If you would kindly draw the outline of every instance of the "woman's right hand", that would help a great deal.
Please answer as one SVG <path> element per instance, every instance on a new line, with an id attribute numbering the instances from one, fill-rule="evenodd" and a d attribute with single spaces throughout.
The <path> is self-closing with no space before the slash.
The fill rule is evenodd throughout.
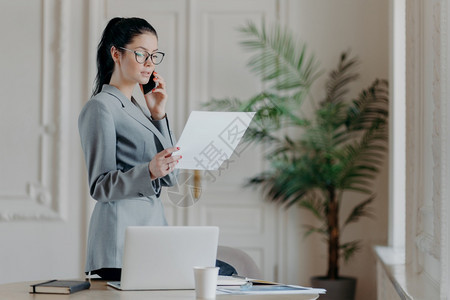
<path id="1" fill-rule="evenodd" d="M 174 170 L 175 166 L 182 157 L 181 155 L 172 156 L 172 153 L 181 149 L 178 147 L 171 147 L 173 148 L 168 148 L 156 154 L 154 158 L 150 161 L 149 166 L 149 170 L 151 175 L 151 179 L 153 180 L 158 178 L 163 177 L 170 173 Z"/>

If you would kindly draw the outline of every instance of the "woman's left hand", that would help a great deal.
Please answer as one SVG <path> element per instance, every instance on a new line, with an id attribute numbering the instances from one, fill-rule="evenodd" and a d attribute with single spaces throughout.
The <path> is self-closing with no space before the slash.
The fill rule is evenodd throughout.
<path id="1" fill-rule="evenodd" d="M 164 118 L 166 113 L 165 108 L 168 96 L 166 90 L 166 84 L 164 78 L 160 76 L 157 72 L 154 72 L 154 80 L 158 85 L 150 92 L 144 95 L 146 102 L 148 108 L 150 112 L 153 119 L 155 120 L 159 120 Z M 143 90 L 141 84 L 141 92 Z"/>

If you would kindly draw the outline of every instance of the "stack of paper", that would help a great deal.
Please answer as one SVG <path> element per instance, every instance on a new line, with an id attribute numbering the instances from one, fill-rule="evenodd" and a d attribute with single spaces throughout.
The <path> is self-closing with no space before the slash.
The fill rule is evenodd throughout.
<path id="1" fill-rule="evenodd" d="M 279 284 L 277 285 L 246 285 L 233 287 L 219 288 L 216 291 L 228 294 L 243 294 L 241 295 L 248 294 L 325 294 L 327 290 L 323 289 L 305 287 L 293 285 L 283 285 Z"/>
<path id="2" fill-rule="evenodd" d="M 287 285 L 274 282 L 256 279 L 235 275 L 231 276 L 219 276 L 217 290 L 219 294 L 326 294 L 326 289 L 306 287 L 295 285 Z"/>
<path id="3" fill-rule="evenodd" d="M 218 278 L 217 285 L 220 286 L 239 286 L 244 285 L 248 282 L 245 279 L 231 276 L 227 276 L 219 275 Z"/>

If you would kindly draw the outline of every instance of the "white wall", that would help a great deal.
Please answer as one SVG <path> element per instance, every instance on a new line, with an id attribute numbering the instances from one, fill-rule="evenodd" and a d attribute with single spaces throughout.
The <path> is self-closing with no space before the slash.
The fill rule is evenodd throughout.
<path id="1" fill-rule="evenodd" d="M 360 60 L 359 70 L 361 77 L 352 87 L 350 95 L 355 96 L 363 88 L 367 87 L 376 78 L 389 79 L 389 0 L 340 0 L 336 1 L 324 0 L 291 0 L 286 18 L 290 26 L 316 56 L 325 72 L 315 86 L 313 94 L 318 102 L 324 94 L 324 81 L 329 71 L 336 66 L 340 53 L 350 49 L 352 54 L 358 56 Z M 341 275 L 355 276 L 358 278 L 357 289 L 357 299 L 376 299 L 376 291 L 375 258 L 371 249 L 373 245 L 385 245 L 387 241 L 388 195 L 388 158 L 379 175 L 374 187 L 377 197 L 371 206 L 376 219 L 364 219 L 348 228 L 343 235 L 343 239 L 364 239 L 364 249 L 359 253 L 347 265 L 342 264 Z M 300 266 L 293 266 L 289 273 L 292 279 L 296 277 L 300 283 L 306 284 L 310 276 L 326 274 L 326 247 L 318 238 L 304 240 L 300 238 L 299 245 Z M 292 221 L 296 229 L 304 222 L 309 222 L 311 217 L 301 212 L 298 217 L 302 220 Z M 353 195 L 347 195 L 348 204 L 354 205 Z"/>
<path id="2" fill-rule="evenodd" d="M 15 36 L 14 43 L 3 50 L 0 59 L 0 84 L 4 92 L 0 112 L 2 149 L 6 149 L 18 159 L 35 155 L 36 151 L 18 144 L 14 138 L 18 126 L 14 122 L 20 120 L 29 126 L 39 128 L 39 104 L 42 86 L 48 85 L 49 93 L 56 91 L 65 98 L 57 100 L 54 94 L 50 94 L 57 111 L 50 111 L 56 120 L 63 119 L 66 132 L 63 148 L 55 144 L 56 150 L 65 148 L 62 161 L 65 165 L 62 197 L 49 207 L 59 215 L 58 205 L 63 204 L 65 217 L 54 220 L 41 219 L 17 220 L 0 220 L 0 235 L 2 242 L 0 249 L 0 283 L 5 282 L 56 277 L 76 277 L 83 272 L 86 223 L 87 204 L 84 163 L 81 154 L 77 129 L 77 116 L 91 89 L 86 79 L 93 67 L 87 65 L 89 36 L 88 9 L 93 1 L 42 0 L 31 4 L 24 0 L 12 1 L 0 0 L 0 31 L 3 36 Z M 361 78 L 352 91 L 357 92 L 377 77 L 388 78 L 388 0 L 362 0 L 280 0 L 279 12 L 282 22 L 286 22 L 316 55 L 325 71 L 335 66 L 342 51 L 349 49 L 361 59 Z M 288 211 L 279 210 L 279 239 L 285 246 L 277 255 L 278 277 L 289 283 L 309 284 L 309 277 L 326 273 L 326 249 L 317 237 L 302 240 L 301 224 L 311 217 L 292 208 Z M 348 265 L 342 267 L 342 274 L 359 277 L 357 299 L 375 299 L 375 260 L 370 250 L 370 245 L 387 243 L 387 170 L 385 166 L 376 184 L 378 199 L 373 205 L 376 220 L 364 220 L 349 229 L 344 235 L 364 238 L 366 248 Z M 42 45 L 42 24 L 48 25 L 51 33 L 65 30 L 69 33 L 59 42 L 66 46 L 64 52 L 68 58 L 62 67 L 52 61 L 48 69 L 41 71 Z M 0 213 L 15 210 L 10 201 L 6 204 L 1 196 L 3 190 L 12 187 L 19 193 L 26 193 L 21 175 L 32 169 L 34 173 L 41 166 L 38 160 L 24 160 L 22 165 L 2 173 L 2 183 L 0 187 Z M 326 72 L 313 91 L 317 100 L 323 95 L 323 84 Z M 55 41 L 51 39 L 46 46 L 51 59 L 55 53 Z M 61 20 L 57 16 L 61 6 L 71 11 Z M 57 114 L 58 103 L 64 103 L 65 114 L 61 116 Z M 52 18 L 42 20 L 42 10 L 45 6 Z M 19 62 L 13 59 L 19 52 L 29 59 Z M 22 81 L 35 82 L 30 88 L 24 91 Z M 21 107 L 35 107 L 25 115 L 21 113 Z M 48 168 L 58 170 L 58 164 L 47 161 Z M 12 158 L 1 155 L 2 166 Z M 55 77 L 62 68 L 63 82 Z M 15 108 L 15 118 L 8 113 L 10 107 Z M 67 87 L 64 89 L 52 86 L 54 82 Z M 40 132 L 30 134 L 30 139 L 36 139 Z M 11 26 L 20 20 L 29 20 L 23 24 Z M 22 131 L 16 134 L 26 140 L 26 134 Z M 27 70 L 26 74 L 16 73 L 16 69 Z M 62 22 L 67 25 L 62 30 L 57 26 Z M 30 106 L 17 101 L 26 101 Z M 5 49 L 19 49 L 18 52 Z M 27 117 L 34 117 L 32 123 Z M 11 257 L 19 257 L 16 261 Z"/>

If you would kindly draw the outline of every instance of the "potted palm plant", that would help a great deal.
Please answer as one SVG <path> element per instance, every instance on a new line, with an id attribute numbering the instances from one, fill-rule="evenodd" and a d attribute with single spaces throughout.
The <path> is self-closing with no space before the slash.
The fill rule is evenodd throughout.
<path id="1" fill-rule="evenodd" d="M 264 24 L 260 30 L 251 22 L 239 30 L 247 37 L 241 44 L 254 53 L 248 65 L 266 83 L 267 89 L 248 100 L 230 99 L 214 99 L 205 105 L 211 109 L 256 112 L 254 120 L 245 137 L 248 141 L 267 144 L 271 148 L 266 157 L 270 165 L 267 170 L 249 179 L 252 185 L 260 186 L 266 197 L 287 207 L 297 205 L 311 212 L 317 219 L 316 225 L 305 225 L 305 235 L 318 234 L 323 236 L 328 248 L 328 269 L 325 276 L 312 278 L 312 286 L 325 287 L 328 291 L 324 299 L 353 299 L 356 279 L 340 276 L 339 267 L 341 259 L 347 261 L 361 248 L 359 240 L 342 241 L 340 233 L 348 225 L 370 215 L 370 204 L 376 198 L 370 186 L 379 170 L 387 150 L 388 88 L 386 81 L 377 79 L 353 99 L 349 98 L 349 84 L 358 79 L 356 68 L 358 60 L 347 53 L 342 53 L 335 69 L 329 73 L 325 88 L 325 97 L 313 105 L 312 111 L 303 111 L 302 104 L 309 97 L 312 84 L 320 75 L 314 56 L 307 54 L 306 47 L 295 43 L 292 33 L 276 25 L 268 33 Z M 341 204 L 348 199 L 343 195 L 347 191 L 354 191 L 367 195 L 346 216 L 342 216 Z M 350 287 L 350 292 L 335 290 L 341 283 Z"/>

